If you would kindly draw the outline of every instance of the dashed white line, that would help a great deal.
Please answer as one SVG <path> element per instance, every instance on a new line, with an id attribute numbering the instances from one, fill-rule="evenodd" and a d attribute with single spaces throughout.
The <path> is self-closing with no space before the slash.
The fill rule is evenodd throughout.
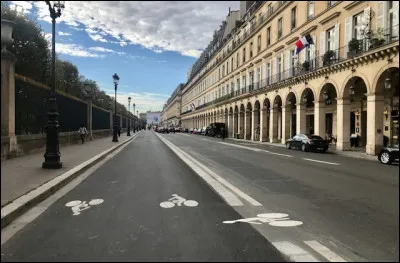
<path id="1" fill-rule="evenodd" d="M 304 160 L 315 162 L 328 164 L 335 165 L 341 165 L 338 163 L 329 162 L 317 160 L 305 158 L 301 158 Z"/>
<path id="2" fill-rule="evenodd" d="M 324 246 L 320 243 L 314 240 L 310 241 L 302 241 L 306 244 L 323 256 L 327 259 L 332 262 L 348 262 L 328 248 Z"/>
<path id="3" fill-rule="evenodd" d="M 294 157 L 290 155 L 277 153 L 261 149 L 249 147 L 241 145 L 237 145 L 223 142 L 218 142 L 221 144 L 223 144 L 231 146 L 245 149 L 258 152 L 265 152 L 271 154 L 287 157 Z"/>
<path id="4" fill-rule="evenodd" d="M 272 243 L 277 249 L 290 258 L 290 260 L 297 262 L 317 262 L 320 260 L 318 260 L 313 256 L 309 253 L 300 247 L 293 244 L 293 243 L 286 241 L 281 241 L 277 242 L 272 242 Z"/>

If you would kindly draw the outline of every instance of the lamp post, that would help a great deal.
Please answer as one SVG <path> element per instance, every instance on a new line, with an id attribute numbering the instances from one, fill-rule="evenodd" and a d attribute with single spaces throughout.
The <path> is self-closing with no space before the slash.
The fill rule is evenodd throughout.
<path id="1" fill-rule="evenodd" d="M 59 114 L 57 111 L 56 98 L 56 91 L 55 86 L 56 82 L 55 77 L 55 28 L 56 18 L 61 17 L 61 10 L 65 7 L 64 4 L 65 1 L 53 1 L 53 7 L 49 1 L 45 1 L 49 8 L 50 16 L 52 19 L 52 56 L 51 69 L 52 73 L 51 80 L 51 87 L 49 99 L 49 105 L 48 120 L 46 128 L 46 151 L 44 155 L 45 160 L 42 164 L 42 168 L 49 169 L 58 169 L 62 167 L 62 162 L 60 161 L 59 140 L 59 124 L 58 120 Z"/>
<path id="2" fill-rule="evenodd" d="M 135 103 L 133 103 L 133 116 L 134 114 L 133 121 L 133 131 L 136 132 L 136 130 L 135 127 L 136 129 L 135 125 L 136 127 L 135 122 L 136 122 L 135 117 Z"/>
<path id="3" fill-rule="evenodd" d="M 114 115 L 114 122 L 113 133 L 113 137 L 112 142 L 118 142 L 118 131 L 117 118 L 116 114 L 117 110 L 117 88 L 119 81 L 119 77 L 116 73 L 113 75 L 113 79 L 115 88 L 115 95 L 114 108 L 115 106 Z"/>
<path id="4" fill-rule="evenodd" d="M 128 114 L 128 127 L 127 136 L 131 136 L 130 131 L 130 114 Z M 128 97 L 128 113 L 130 113 L 130 107 L 131 97 Z"/>
<path id="5" fill-rule="evenodd" d="M 137 128 L 139 132 L 139 126 L 140 122 L 139 117 L 139 113 L 137 109 L 136 113 L 137 111 L 137 115 L 136 115 L 138 119 L 138 127 Z"/>

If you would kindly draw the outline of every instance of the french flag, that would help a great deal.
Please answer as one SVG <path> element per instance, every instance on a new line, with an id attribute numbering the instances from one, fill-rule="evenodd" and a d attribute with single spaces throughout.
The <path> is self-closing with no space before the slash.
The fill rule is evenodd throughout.
<path id="1" fill-rule="evenodd" d="M 308 46 L 312 44 L 314 44 L 312 37 L 311 38 L 310 34 L 307 34 L 297 41 L 296 40 L 295 46 L 296 44 L 296 55 L 303 49 Z"/>

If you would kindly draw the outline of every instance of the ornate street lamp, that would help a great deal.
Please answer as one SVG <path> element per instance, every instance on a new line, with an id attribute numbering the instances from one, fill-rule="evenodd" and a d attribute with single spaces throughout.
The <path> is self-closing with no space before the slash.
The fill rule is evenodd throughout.
<path id="1" fill-rule="evenodd" d="M 136 128 L 135 125 L 136 127 L 135 122 L 136 122 L 135 117 L 135 103 L 133 103 L 133 113 L 134 117 L 133 120 L 134 118 L 133 123 L 133 132 L 136 132 Z"/>
<path id="2" fill-rule="evenodd" d="M 113 80 L 115 88 L 115 99 L 114 104 L 115 108 L 114 115 L 114 122 L 113 133 L 113 137 L 112 141 L 114 142 L 118 142 L 118 128 L 119 128 L 117 124 L 117 114 L 116 116 L 117 108 L 117 88 L 119 81 L 119 76 L 115 73 L 113 76 Z"/>
<path id="3" fill-rule="evenodd" d="M 49 1 L 45 1 L 49 8 L 50 16 L 52 19 L 52 58 L 51 69 L 52 73 L 51 80 L 51 87 L 49 99 L 49 103 L 48 122 L 46 128 L 46 151 L 44 155 L 45 160 L 42 164 L 42 168 L 51 169 L 58 169 L 62 167 L 62 162 L 60 161 L 59 140 L 59 124 L 58 120 L 59 114 L 57 111 L 56 96 L 56 91 L 55 87 L 56 83 L 55 74 L 55 30 L 56 18 L 61 17 L 61 10 L 65 7 L 64 4 L 65 1 L 53 1 L 53 7 Z"/>
<path id="4" fill-rule="evenodd" d="M 139 114 L 138 110 L 136 111 L 138 120 L 138 126 L 139 124 Z M 137 128 L 138 132 L 139 130 L 139 125 Z"/>
<path id="5" fill-rule="evenodd" d="M 12 35 L 13 29 L 16 24 L 15 22 L 3 19 L 1 19 L 1 52 L 3 53 L 8 52 L 6 48 L 8 45 L 12 44 L 13 40 Z"/>
<path id="6" fill-rule="evenodd" d="M 385 91 L 386 90 L 390 90 L 392 85 L 391 84 L 391 79 L 387 76 L 384 82 Z"/>
<path id="7" fill-rule="evenodd" d="M 131 136 L 130 131 L 130 107 L 131 97 L 128 97 L 128 114 L 129 112 L 128 117 L 128 129 L 127 136 Z"/>
<path id="8" fill-rule="evenodd" d="M 303 96 L 303 101 L 304 105 L 307 105 L 308 99 L 308 93 L 305 93 Z"/>

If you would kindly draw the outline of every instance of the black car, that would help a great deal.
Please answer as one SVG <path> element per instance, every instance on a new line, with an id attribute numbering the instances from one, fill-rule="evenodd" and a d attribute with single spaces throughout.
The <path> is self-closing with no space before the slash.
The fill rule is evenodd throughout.
<path id="1" fill-rule="evenodd" d="M 225 132 L 225 138 L 226 136 L 226 132 L 225 123 L 221 123 L 215 122 L 217 123 L 211 123 L 209 127 L 210 127 L 209 134 L 210 136 L 215 137 L 221 137 L 222 129 L 223 128 Z"/>
<path id="2" fill-rule="evenodd" d="M 291 149 L 299 149 L 303 151 L 304 152 L 311 150 L 323 152 L 327 151 L 329 147 L 329 145 L 328 141 L 317 135 L 299 134 L 297 134 L 286 142 L 286 148 Z"/>
<path id="3" fill-rule="evenodd" d="M 399 144 L 396 145 L 383 148 L 380 152 L 378 156 L 378 159 L 381 163 L 386 164 L 390 164 L 395 160 L 399 161 Z"/>

